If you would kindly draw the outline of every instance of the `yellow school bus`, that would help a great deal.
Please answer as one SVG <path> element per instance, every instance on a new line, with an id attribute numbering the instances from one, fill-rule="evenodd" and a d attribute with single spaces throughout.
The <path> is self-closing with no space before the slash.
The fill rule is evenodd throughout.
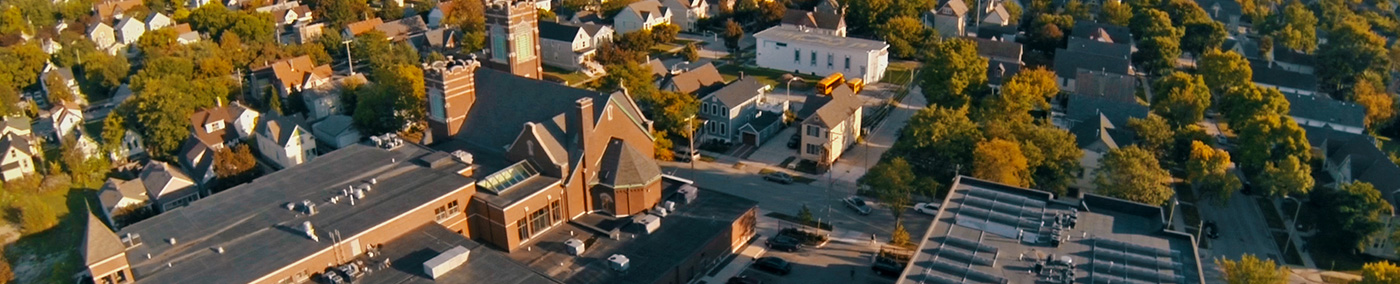
<path id="1" fill-rule="evenodd" d="M 847 85 L 851 88 L 854 93 L 859 93 L 865 84 L 865 82 L 861 79 L 858 78 L 847 81 Z"/>
<path id="2" fill-rule="evenodd" d="M 838 72 L 832 74 L 818 82 L 816 87 L 816 91 L 820 94 L 825 95 L 829 95 L 835 87 L 839 85 L 844 83 L 844 75 Z"/>

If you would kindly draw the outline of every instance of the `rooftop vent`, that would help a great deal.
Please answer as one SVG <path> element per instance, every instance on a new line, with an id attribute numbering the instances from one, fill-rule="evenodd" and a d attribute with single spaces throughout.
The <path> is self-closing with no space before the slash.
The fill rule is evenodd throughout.
<path id="1" fill-rule="evenodd" d="M 397 134 L 393 133 L 382 134 L 384 135 L 372 136 L 370 139 L 375 146 L 384 149 L 394 149 L 404 144 L 404 142 Z"/>
<path id="2" fill-rule="evenodd" d="M 223 247 L 219 246 L 219 247 L 212 248 L 213 251 L 219 254 L 223 254 L 225 251 Z"/>
<path id="3" fill-rule="evenodd" d="M 616 271 L 627 271 L 630 266 L 630 260 L 625 256 L 621 254 L 615 254 L 607 258 L 609 262 L 609 267 Z"/>
<path id="4" fill-rule="evenodd" d="M 315 215 L 316 213 L 315 204 L 309 200 L 303 200 L 302 203 L 302 207 L 304 211 L 305 214 L 310 215 Z"/>
<path id="5" fill-rule="evenodd" d="M 302 230 L 306 235 L 306 236 L 314 241 L 319 242 L 319 238 L 315 233 L 314 229 L 310 221 L 304 221 L 302 224 Z"/>
<path id="6" fill-rule="evenodd" d="M 465 151 L 457 150 L 450 153 L 457 161 L 470 165 L 473 164 L 474 159 L 473 155 Z"/>

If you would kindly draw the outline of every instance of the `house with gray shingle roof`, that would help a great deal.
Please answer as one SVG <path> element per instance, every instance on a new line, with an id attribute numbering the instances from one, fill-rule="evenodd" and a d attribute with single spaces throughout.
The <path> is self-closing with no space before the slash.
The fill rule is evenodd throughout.
<path id="1" fill-rule="evenodd" d="M 1326 96 L 1326 94 L 1320 92 L 1318 80 L 1316 75 L 1287 70 L 1276 61 L 1258 60 L 1249 60 L 1252 71 L 1252 82 L 1257 86 L 1278 89 L 1281 93 L 1308 96 Z"/>
<path id="2" fill-rule="evenodd" d="M 118 229 L 127 224 L 120 224 L 116 221 L 123 219 L 121 215 L 133 213 L 139 210 L 150 210 L 150 199 L 147 194 L 146 188 L 141 179 L 124 180 L 115 178 L 109 178 L 102 188 L 98 191 L 97 195 L 103 209 L 101 217 L 111 226 Z"/>
<path id="3" fill-rule="evenodd" d="M 656 0 L 643 0 L 627 5 L 623 10 L 613 17 L 613 27 L 618 34 L 624 34 L 639 30 L 649 30 L 653 27 L 662 24 L 669 24 L 672 20 L 673 11 Z"/>
<path id="4" fill-rule="evenodd" d="M 334 149 L 342 148 L 359 142 L 362 138 L 362 134 L 354 127 L 352 118 L 344 115 L 331 115 L 317 122 L 312 126 L 318 145 Z"/>
<path id="5" fill-rule="evenodd" d="M 192 179 L 181 170 L 164 162 L 152 161 L 145 166 L 138 176 L 141 184 L 145 188 L 146 194 L 152 202 L 152 208 L 160 212 L 166 212 L 184 206 L 207 195 L 197 187 Z"/>
<path id="6" fill-rule="evenodd" d="M 801 158 L 816 161 L 821 164 L 830 164 L 835 162 L 862 134 L 863 103 L 847 85 L 840 85 L 835 88 L 830 96 L 820 96 L 808 98 L 799 114 L 806 113 L 811 113 L 803 119 L 799 129 L 801 133 L 799 149 Z"/>
<path id="7" fill-rule="evenodd" d="M 847 28 L 843 15 L 839 14 L 795 9 L 787 9 L 780 23 L 781 26 L 807 31 L 845 37 Z"/>
<path id="8" fill-rule="evenodd" d="M 1293 118 L 1296 123 L 1303 126 L 1328 128 L 1338 131 L 1355 134 L 1360 134 L 1364 132 L 1365 108 L 1356 104 L 1333 99 L 1327 96 L 1316 96 L 1300 95 L 1289 93 L 1283 93 L 1285 98 L 1289 101 L 1289 116 Z"/>
<path id="9" fill-rule="evenodd" d="M 702 97 L 711 92 L 719 88 L 723 87 L 725 83 L 721 75 L 713 64 L 708 63 L 688 70 L 676 70 L 680 73 L 664 78 L 660 85 L 662 90 L 690 94 Z"/>
<path id="10" fill-rule="evenodd" d="M 772 138 L 781 127 L 781 119 L 786 102 L 764 102 L 764 94 L 773 88 L 751 76 L 739 79 L 701 98 L 699 117 L 704 120 L 697 137 L 697 141 L 714 141 L 726 143 L 743 144 L 758 146 Z M 776 104 L 776 107 L 760 107 L 761 103 L 766 106 Z"/>
<path id="11" fill-rule="evenodd" d="M 0 178 L 6 181 L 17 179 L 35 172 L 35 164 L 33 157 L 38 154 L 29 137 L 13 134 L 5 134 L 0 140 L 0 157 Z"/>
<path id="12" fill-rule="evenodd" d="M 100 265 L 110 261 L 123 261 L 125 257 L 125 250 L 128 246 L 117 235 L 113 230 L 109 228 L 89 210 L 86 222 L 83 245 L 80 251 L 85 264 L 88 268 L 86 272 L 96 283 L 131 283 L 136 279 L 128 266 Z M 94 270 L 95 267 L 109 268 L 104 270 Z M 129 238 L 126 243 L 131 243 Z"/>
<path id="13" fill-rule="evenodd" d="M 315 136 L 305 124 L 301 118 L 294 116 L 280 116 L 269 114 L 265 114 L 255 130 L 254 138 L 256 146 L 263 158 L 272 162 L 278 168 L 287 168 L 307 162 L 317 157 Z"/>

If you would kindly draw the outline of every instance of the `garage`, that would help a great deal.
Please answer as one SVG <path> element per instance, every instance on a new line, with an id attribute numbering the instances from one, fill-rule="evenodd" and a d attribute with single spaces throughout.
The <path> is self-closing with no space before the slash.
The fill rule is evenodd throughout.
<path id="1" fill-rule="evenodd" d="M 741 139 L 743 144 L 757 146 L 758 144 L 758 138 L 756 133 L 748 132 L 747 131 L 742 133 L 742 137 Z"/>

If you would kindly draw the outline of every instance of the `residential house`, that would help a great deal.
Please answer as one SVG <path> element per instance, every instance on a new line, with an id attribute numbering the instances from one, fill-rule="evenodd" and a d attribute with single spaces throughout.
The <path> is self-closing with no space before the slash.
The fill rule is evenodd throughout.
<path id="1" fill-rule="evenodd" d="M 1011 14 L 1006 10 L 1002 1 L 994 0 L 982 1 L 983 12 L 982 10 L 980 14 L 981 17 L 979 27 L 983 25 L 1006 26 L 1010 25 L 1011 20 Z"/>
<path id="2" fill-rule="evenodd" d="M 756 77 L 749 76 L 737 80 L 701 98 L 699 116 L 704 122 L 697 134 L 700 141 L 758 146 L 771 139 L 783 128 L 783 115 L 787 105 L 786 101 L 779 102 L 765 101 L 765 94 L 773 87 L 760 82 Z"/>
<path id="3" fill-rule="evenodd" d="M 172 27 L 177 35 L 177 39 L 176 39 L 178 43 L 188 45 L 200 41 L 203 37 L 196 31 L 192 30 L 191 26 L 187 23 L 182 23 Z"/>
<path id="4" fill-rule="evenodd" d="M 846 25 L 843 15 L 839 14 L 813 11 L 807 11 L 796 9 L 787 9 L 784 14 L 780 26 L 811 32 L 820 33 L 843 37 L 846 36 Z"/>
<path id="5" fill-rule="evenodd" d="M 418 51 L 421 57 L 425 57 L 435 52 L 439 54 L 453 54 L 458 52 L 457 46 L 458 38 L 461 34 L 460 30 L 451 28 L 437 28 L 413 35 L 408 38 L 409 43 Z"/>
<path id="6" fill-rule="evenodd" d="M 1221 50 L 1224 51 L 1233 51 L 1240 54 L 1247 59 L 1254 59 L 1259 60 L 1264 59 L 1261 53 L 1258 45 L 1258 41 L 1246 36 L 1241 35 L 1229 37 L 1222 43 Z"/>
<path id="7" fill-rule="evenodd" d="M 69 94 L 71 94 L 75 102 L 86 102 L 85 97 L 79 88 L 75 75 L 70 67 L 60 67 L 50 62 L 45 65 L 40 75 L 40 86 L 44 93 L 46 99 L 50 92 L 50 84 L 65 86 Z M 51 76 L 61 81 L 56 83 L 50 83 Z"/>
<path id="8" fill-rule="evenodd" d="M 1257 86 L 1276 89 L 1282 93 L 1304 96 L 1327 96 L 1327 94 L 1320 92 L 1318 79 L 1315 75 L 1286 70 L 1286 69 L 1275 61 L 1257 60 L 1249 60 L 1252 71 L 1252 82 Z"/>
<path id="9" fill-rule="evenodd" d="M 889 60 L 889 45 L 882 41 L 844 37 L 815 33 L 809 33 L 781 27 L 774 27 L 754 34 L 757 41 L 757 64 L 761 67 L 817 76 L 825 76 L 839 72 L 849 79 L 861 79 L 866 82 L 878 82 L 883 76 Z"/>
<path id="10" fill-rule="evenodd" d="M 311 23 L 314 20 L 312 10 L 306 5 L 299 5 L 289 9 L 280 9 L 272 12 L 274 22 L 280 26 L 286 26 Z"/>
<path id="11" fill-rule="evenodd" d="M 1023 47 L 1020 43 L 1002 40 L 985 39 L 973 37 L 967 38 L 977 43 L 978 55 L 988 60 L 988 85 L 992 87 L 994 91 L 999 92 L 1002 82 L 1014 76 L 1024 66 L 1024 62 L 1022 61 Z"/>
<path id="12" fill-rule="evenodd" d="M 821 0 L 818 5 L 814 7 L 814 11 L 828 13 L 844 15 L 846 14 L 846 6 L 842 5 L 838 0 Z M 733 4 L 738 1 L 727 1 L 728 8 L 732 9 Z"/>
<path id="13" fill-rule="evenodd" d="M 33 158 L 38 154 L 29 137 L 21 135 L 11 134 L 6 133 L 0 139 L 0 150 L 3 155 L 0 160 L 0 177 L 5 181 L 9 181 L 17 179 L 35 172 L 35 163 Z"/>
<path id="14" fill-rule="evenodd" d="M 62 50 L 63 45 L 56 41 L 51 38 L 45 38 L 40 41 L 40 49 L 46 54 L 54 54 Z M 57 30 L 62 30 L 58 28 L 54 28 Z"/>
<path id="15" fill-rule="evenodd" d="M 67 103 L 54 106 L 49 113 L 54 132 L 52 137 L 56 141 L 60 141 L 65 137 L 72 135 L 78 135 L 74 133 L 82 131 L 81 127 L 84 119 L 81 107 L 72 103 Z"/>
<path id="16" fill-rule="evenodd" d="M 167 212 L 176 208 L 185 206 L 201 198 L 205 195 L 185 173 L 178 168 L 173 167 L 164 162 L 156 161 L 150 161 L 143 169 L 137 177 L 145 188 L 146 196 L 150 198 L 152 208 L 159 212 Z"/>
<path id="17" fill-rule="evenodd" d="M 174 21 L 165 15 L 161 13 L 157 12 L 153 12 L 148 15 L 145 19 L 145 29 L 148 31 L 153 31 L 167 27 L 174 26 Z"/>
<path id="18" fill-rule="evenodd" d="M 352 117 L 337 114 L 326 117 L 312 125 L 313 133 L 317 140 L 317 145 L 331 149 L 340 149 L 359 142 L 362 138 L 362 134 L 354 126 Z"/>
<path id="19" fill-rule="evenodd" d="M 862 103 L 854 91 L 844 84 L 836 87 L 830 96 L 817 96 L 809 97 L 803 108 L 799 113 L 799 117 L 805 116 L 799 129 L 802 134 L 800 140 L 800 158 L 815 161 L 823 165 L 831 165 L 852 145 L 863 135 L 862 117 L 863 118 Z"/>
<path id="20" fill-rule="evenodd" d="M 657 0 L 643 0 L 628 5 L 613 18 L 613 27 L 618 34 L 624 34 L 639 30 L 649 30 L 653 27 L 662 24 L 670 24 L 672 19 L 673 11 Z"/>
<path id="21" fill-rule="evenodd" d="M 1096 188 L 1093 182 L 1100 167 L 1098 161 L 1111 150 L 1135 144 L 1135 132 L 1126 125 L 1131 118 L 1144 118 L 1148 116 L 1148 108 L 1134 102 L 1126 102 L 1099 96 L 1072 94 L 1068 99 L 1067 120 L 1056 124 L 1075 135 L 1078 147 L 1084 152 L 1079 162 L 1083 168 L 1074 186 L 1088 192 Z"/>
<path id="22" fill-rule="evenodd" d="M 347 24 L 343 31 L 343 36 L 347 38 L 351 38 L 372 30 L 384 23 L 382 19 L 377 17 Z"/>
<path id="23" fill-rule="evenodd" d="M 1101 73 L 1131 76 L 1136 74 L 1131 64 L 1131 45 L 1115 41 L 1111 41 L 1106 29 L 1092 29 L 1097 35 L 1088 38 L 1082 37 L 1071 37 L 1066 48 L 1056 49 L 1054 69 L 1060 89 L 1069 92 L 1076 92 L 1077 80 L 1082 70 L 1097 71 Z"/>
<path id="24" fill-rule="evenodd" d="M 1076 21 L 1070 35 L 1071 38 L 1077 38 L 1090 40 L 1100 42 L 1126 45 L 1131 46 L 1134 42 L 1129 28 L 1105 23 L 1101 23 L 1089 21 Z"/>
<path id="25" fill-rule="evenodd" d="M 679 26 L 682 30 L 689 31 L 698 31 L 701 27 L 696 26 L 697 20 L 710 17 L 709 3 L 704 0 L 661 0 L 662 4 L 673 13 L 671 22 Z"/>
<path id="26" fill-rule="evenodd" d="M 125 12 L 143 5 L 143 0 L 103 0 L 93 3 L 93 10 L 96 16 L 94 20 L 107 23 L 113 22 L 117 19 L 121 19 Z"/>
<path id="27" fill-rule="evenodd" d="M 374 29 L 381 32 L 392 42 L 397 42 L 406 40 L 412 36 L 428 31 L 427 25 L 423 21 L 422 17 L 416 15 L 397 20 L 386 22 L 375 26 Z"/>
<path id="28" fill-rule="evenodd" d="M 965 34 L 966 26 L 966 15 L 969 9 L 964 1 L 960 0 L 947 0 L 938 5 L 935 9 L 923 12 L 922 21 L 925 26 L 931 27 L 937 30 L 942 37 L 958 37 Z"/>
<path id="29" fill-rule="evenodd" d="M 1239 35 L 1248 33 L 1247 27 L 1242 26 L 1241 18 L 1244 16 L 1243 8 L 1239 2 L 1232 0 L 1194 0 L 1213 20 L 1223 23 L 1230 35 Z"/>
<path id="30" fill-rule="evenodd" d="M 198 184 L 205 184 L 215 177 L 214 169 L 215 152 L 220 149 L 224 149 L 222 145 L 217 145 L 218 149 L 202 143 L 196 138 L 192 136 L 184 141 L 180 149 L 177 153 L 179 162 L 185 172 L 189 173 L 191 178 Z"/>
<path id="31" fill-rule="evenodd" d="M 101 218 L 114 228 L 120 228 L 128 224 L 116 222 L 123 215 L 136 213 L 145 210 L 155 210 L 150 208 L 150 199 L 143 181 L 139 179 L 124 180 L 110 177 L 99 190 L 96 195 L 102 207 Z"/>
<path id="32" fill-rule="evenodd" d="M 146 31 L 146 25 L 140 20 L 134 17 L 125 17 L 113 27 L 115 31 L 117 41 L 119 44 L 124 46 L 134 44 Z"/>
<path id="33" fill-rule="evenodd" d="M 266 99 L 262 97 L 264 88 L 271 88 L 276 91 L 278 95 L 284 98 L 295 92 L 299 92 L 305 89 L 316 87 L 330 82 L 333 72 L 329 65 L 322 65 L 316 66 L 309 56 L 302 56 L 275 62 L 252 70 L 253 78 L 254 94 L 259 97 L 251 98 L 260 101 Z"/>
<path id="34" fill-rule="evenodd" d="M 133 160 L 136 158 L 144 156 L 148 154 L 144 147 L 144 143 L 141 136 L 137 133 L 131 130 L 126 130 L 123 135 L 119 145 L 113 149 L 109 156 L 113 161 L 122 162 Z"/>
<path id="35" fill-rule="evenodd" d="M 1284 93 L 1284 97 L 1288 100 L 1290 105 L 1289 115 L 1298 125 L 1319 128 L 1328 128 L 1337 131 L 1354 134 L 1362 134 L 1366 128 L 1364 122 L 1366 113 L 1364 107 L 1356 104 L 1333 99 L 1328 96 L 1300 95 L 1292 93 Z"/>
<path id="36" fill-rule="evenodd" d="M 32 121 L 29 117 L 22 115 L 14 115 L 12 116 L 5 116 L 0 122 L 0 136 L 11 135 L 17 135 L 27 137 L 32 137 Z"/>
<path id="37" fill-rule="evenodd" d="M 1388 154 L 1377 146 L 1376 140 L 1368 135 L 1342 132 L 1327 128 L 1305 127 L 1312 145 L 1321 152 L 1317 156 L 1324 158 L 1322 169 L 1327 175 L 1317 178 L 1316 183 L 1325 188 L 1335 190 L 1344 185 L 1356 182 L 1370 183 L 1380 194 L 1380 198 L 1394 206 L 1400 205 L 1400 178 L 1400 167 L 1390 160 Z M 1396 250 L 1397 240 L 1391 237 L 1400 227 L 1400 219 L 1393 213 L 1380 216 L 1381 221 L 1386 224 L 1383 229 L 1368 237 L 1368 246 L 1363 249 L 1364 254 L 1391 259 L 1400 258 Z"/>
<path id="38" fill-rule="evenodd" d="M 1125 103 L 1136 103 L 1138 99 L 1136 92 L 1138 88 L 1138 78 L 1134 76 L 1117 74 L 1105 72 L 1083 69 L 1079 69 L 1075 81 L 1075 85 L 1073 89 L 1075 94 L 1094 96 Z"/>
<path id="39" fill-rule="evenodd" d="M 540 45 L 543 64 L 554 67 L 572 71 L 584 71 L 591 74 L 603 71 L 602 66 L 593 60 L 597 48 L 604 43 L 611 42 L 613 37 L 613 30 L 608 26 L 589 23 L 578 25 L 564 24 L 546 21 L 539 21 Z"/>
<path id="40" fill-rule="evenodd" d="M 228 108 L 219 105 L 218 107 L 203 109 L 195 112 L 190 116 L 191 134 L 192 138 L 197 142 L 215 150 L 221 149 L 237 140 L 239 136 L 236 131 L 229 131 L 232 121 Z"/>
<path id="41" fill-rule="evenodd" d="M 325 24 L 320 22 L 301 25 L 295 25 L 291 26 L 291 33 L 289 42 L 294 42 L 298 44 L 304 44 L 318 39 L 323 33 L 325 29 Z"/>
<path id="42" fill-rule="evenodd" d="M 264 115 L 255 132 L 255 140 L 258 151 L 267 161 L 272 161 L 274 166 L 278 168 L 286 168 L 302 164 L 311 160 L 317 156 L 316 149 L 316 143 L 314 135 L 302 119 L 294 116 L 286 116 Z"/>
<path id="43" fill-rule="evenodd" d="M 353 75 L 347 76 L 334 81 L 330 84 L 322 85 L 314 88 L 303 90 L 302 96 L 303 102 L 307 109 L 307 119 L 315 121 L 330 116 L 338 114 L 346 113 L 346 107 L 342 99 L 342 94 L 347 84 L 355 84 L 362 85 L 368 82 L 363 73 L 358 73 Z"/>
<path id="44" fill-rule="evenodd" d="M 1293 72 L 1311 75 L 1315 73 L 1315 67 L 1317 59 L 1315 55 L 1292 50 L 1285 48 L 1277 48 L 1271 51 L 1264 60 L 1269 60 L 1271 67 Z"/>
<path id="45" fill-rule="evenodd" d="M 449 13 L 453 7 L 455 2 L 451 1 L 443 1 L 436 6 L 431 10 L 429 12 L 426 17 L 426 23 L 429 29 L 436 29 L 444 27 L 443 21 L 448 13 Z"/>
<path id="46" fill-rule="evenodd" d="M 592 11 L 585 10 L 571 13 L 561 14 L 559 16 L 559 23 L 568 23 L 574 25 L 580 25 L 588 23 L 612 27 L 613 22 L 608 19 L 604 19 L 600 13 Z M 713 3 L 710 3 L 711 7 L 715 7 Z M 615 34 L 623 34 L 619 32 Z"/>
<path id="47" fill-rule="evenodd" d="M 714 65 L 710 63 L 707 63 L 698 67 L 687 70 L 676 70 L 677 74 L 665 78 L 660 85 L 661 90 L 695 95 L 699 97 L 703 97 L 719 88 L 726 87 L 722 76 Z"/>
<path id="48" fill-rule="evenodd" d="M 225 108 L 228 113 L 228 123 L 232 125 L 236 139 L 247 139 L 251 138 L 256 127 L 260 120 L 261 113 L 238 102 L 232 102 Z"/>

